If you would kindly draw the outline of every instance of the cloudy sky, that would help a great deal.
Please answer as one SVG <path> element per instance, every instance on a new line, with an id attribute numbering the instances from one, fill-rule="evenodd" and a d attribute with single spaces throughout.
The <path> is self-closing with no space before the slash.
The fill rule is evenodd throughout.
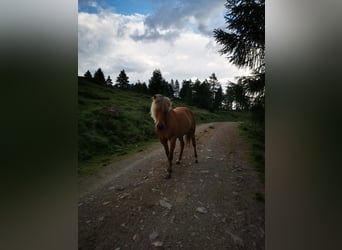
<path id="1" fill-rule="evenodd" d="M 235 77 L 248 74 L 247 69 L 239 69 L 229 63 L 226 58 L 218 53 L 220 47 L 215 41 L 212 35 L 215 28 L 224 28 L 225 0 L 137 0 L 99 0 L 95 1 L 79 0 L 78 15 L 78 75 L 83 75 L 88 69 L 93 74 L 98 68 L 102 69 L 106 78 L 109 74 L 114 81 L 123 68 L 132 84 L 139 80 L 147 83 L 155 69 L 160 69 L 163 76 L 167 81 L 178 79 L 180 83 L 187 78 L 204 80 L 214 73 L 223 85 L 229 80 L 233 82 Z"/>

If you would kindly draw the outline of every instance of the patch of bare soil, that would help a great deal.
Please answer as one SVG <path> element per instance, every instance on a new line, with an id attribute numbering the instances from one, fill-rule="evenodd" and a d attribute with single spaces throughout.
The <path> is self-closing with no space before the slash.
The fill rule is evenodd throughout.
<path id="1" fill-rule="evenodd" d="M 256 193 L 264 194 L 264 188 L 260 182 L 257 174 L 248 160 L 248 146 L 238 131 L 238 123 L 231 122 L 203 124 L 197 127 L 196 135 L 199 163 L 194 163 L 193 147 L 185 147 L 182 161 L 180 165 L 173 164 L 173 171 L 171 179 L 166 180 L 162 177 L 165 172 L 167 161 L 162 145 L 158 143 L 146 150 L 105 168 L 96 175 L 80 179 L 80 197 L 78 206 L 79 216 L 79 249 L 109 249 L 113 250 L 138 249 L 264 249 L 264 204 L 256 199 Z M 179 142 L 177 142 L 174 163 L 177 158 L 179 150 Z"/>

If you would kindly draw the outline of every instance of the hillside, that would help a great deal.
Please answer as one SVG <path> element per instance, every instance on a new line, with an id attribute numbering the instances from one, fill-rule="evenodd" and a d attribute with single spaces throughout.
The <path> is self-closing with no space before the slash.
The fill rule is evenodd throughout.
<path id="1" fill-rule="evenodd" d="M 150 116 L 151 96 L 101 85 L 88 81 L 82 77 L 78 77 L 78 84 L 79 124 L 78 122 L 79 138 L 79 174 L 86 174 L 93 173 L 100 167 L 108 164 L 118 157 L 128 153 L 142 151 L 146 145 L 157 140 L 153 130 L 153 121 Z M 197 124 L 215 121 L 230 121 L 245 120 L 248 114 L 222 112 L 214 113 L 201 109 L 190 107 L 193 111 L 195 115 Z M 173 104 L 174 107 L 179 106 L 187 106 L 183 103 L 176 100 Z"/>

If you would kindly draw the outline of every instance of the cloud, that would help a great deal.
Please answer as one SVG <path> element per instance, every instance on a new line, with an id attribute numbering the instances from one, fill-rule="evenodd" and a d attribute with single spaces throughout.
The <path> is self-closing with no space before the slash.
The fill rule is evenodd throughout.
<path id="1" fill-rule="evenodd" d="M 169 2 L 162 5 L 158 8 L 154 14 L 148 16 L 145 21 L 145 25 L 149 28 L 146 30 L 154 30 L 161 29 L 163 30 L 172 28 L 179 29 L 183 29 L 187 27 L 191 26 L 192 29 L 197 31 L 205 35 L 210 36 L 212 35 L 213 26 L 217 27 L 219 24 L 216 22 L 212 22 L 218 20 L 212 17 L 215 16 L 221 16 L 224 11 L 225 0 L 213 0 L 209 1 L 205 0 L 189 0 L 185 1 L 181 1 Z M 147 37 L 150 34 L 146 34 Z M 143 35 L 139 36 L 143 38 Z"/>
<path id="2" fill-rule="evenodd" d="M 133 34 L 131 36 L 132 39 L 138 41 L 155 41 L 159 39 L 163 39 L 167 41 L 174 41 L 180 35 L 180 31 L 176 30 L 159 30 L 155 28 L 146 28 L 142 34 L 140 34 L 137 32 L 136 32 Z"/>
<path id="3" fill-rule="evenodd" d="M 78 57 L 79 61 L 78 70 L 78 74 L 83 75 L 88 69 L 93 73 L 100 67 L 103 71 L 106 77 L 109 74 L 114 81 L 123 68 L 126 72 L 132 84 L 138 80 L 148 83 L 154 69 L 160 69 L 163 75 L 166 80 L 177 79 L 180 81 L 191 78 L 197 78 L 203 80 L 215 72 L 219 80 L 223 83 L 229 80 L 233 81 L 235 76 L 242 75 L 246 75 L 246 70 L 238 69 L 232 65 L 222 56 L 217 52 L 220 48 L 212 37 L 199 32 L 195 32 L 185 26 L 177 28 L 177 26 L 151 27 L 145 23 L 149 16 L 136 14 L 128 16 L 102 10 L 98 13 L 88 13 L 80 12 L 78 15 L 78 30 L 79 52 Z M 196 23 L 196 19 L 193 18 L 190 22 Z"/>

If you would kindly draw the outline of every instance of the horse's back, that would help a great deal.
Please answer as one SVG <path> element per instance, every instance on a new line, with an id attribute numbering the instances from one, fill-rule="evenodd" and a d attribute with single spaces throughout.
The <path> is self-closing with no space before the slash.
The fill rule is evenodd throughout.
<path id="1" fill-rule="evenodd" d="M 195 121 L 193 113 L 189 108 L 185 107 L 178 107 L 174 109 L 173 110 L 176 116 L 177 124 L 178 125 L 180 132 L 181 130 L 183 134 L 186 134 L 195 132 Z"/>

